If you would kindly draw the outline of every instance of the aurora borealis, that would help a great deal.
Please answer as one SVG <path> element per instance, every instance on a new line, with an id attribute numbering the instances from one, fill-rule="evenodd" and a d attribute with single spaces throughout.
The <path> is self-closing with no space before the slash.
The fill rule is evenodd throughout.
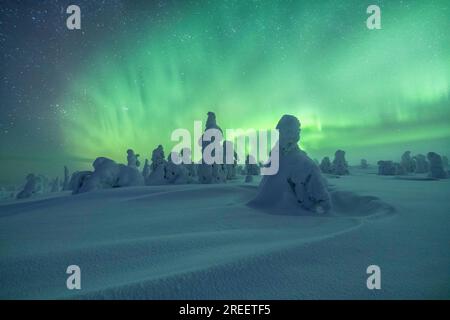
<path id="1" fill-rule="evenodd" d="M 32 102 L 34 111 L 44 117 L 40 131 L 31 130 L 25 137 L 24 129 L 30 125 L 25 118 L 36 116 L 21 112 L 17 99 L 8 88 L 14 81 L 13 70 L 24 68 L 25 62 L 16 60 L 3 76 L 2 95 L 9 95 L 2 106 L 1 133 L 3 181 L 22 178 L 29 169 L 55 174 L 66 163 L 75 168 L 88 168 L 90 162 L 98 156 L 106 156 L 124 162 L 127 148 L 132 148 L 144 158 L 149 158 L 152 150 L 161 143 L 167 148 L 171 147 L 170 134 L 176 128 L 193 129 L 194 120 L 206 120 L 207 111 L 214 111 L 222 128 L 272 129 L 284 113 L 296 115 L 302 123 L 302 139 L 300 144 L 314 159 L 329 155 L 339 148 L 346 150 L 350 163 L 366 157 L 372 163 L 381 158 L 397 160 L 403 151 L 450 153 L 450 3 L 446 1 L 354 1 L 162 1 L 150 4 L 144 1 L 78 2 L 82 11 L 82 31 L 59 30 L 63 35 L 46 37 L 43 31 L 38 46 L 50 43 L 66 54 L 57 65 L 51 58 L 46 61 L 52 70 L 33 79 L 33 89 L 23 88 L 21 100 L 39 91 L 43 98 Z M 379 4 L 382 14 L 382 30 L 366 29 L 366 9 L 369 4 Z M 46 15 L 42 23 L 63 24 L 66 14 L 57 7 L 54 16 Z M 6 51 L 15 49 L 17 39 L 8 39 L 2 42 L 8 46 L 2 58 L 7 63 Z M 6 116 L 15 109 L 18 125 L 9 125 Z M 30 50 L 22 56 L 38 55 L 38 50 Z M 12 28 L 2 23 L 2 27 L 13 33 Z M 53 2 L 41 6 L 55 6 Z M 52 143 L 45 139 L 52 135 Z M 65 7 L 63 1 L 56 6 Z"/>

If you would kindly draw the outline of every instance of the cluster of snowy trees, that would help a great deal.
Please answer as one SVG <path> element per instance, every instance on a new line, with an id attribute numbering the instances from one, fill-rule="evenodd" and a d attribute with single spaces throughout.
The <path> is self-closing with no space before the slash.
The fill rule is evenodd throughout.
<path id="1" fill-rule="evenodd" d="M 319 166 L 322 173 L 338 175 L 349 175 L 348 164 L 345 158 L 345 151 L 339 149 L 335 153 L 335 155 L 333 161 L 331 162 L 329 157 L 327 156 L 323 158 Z"/>
<path id="2" fill-rule="evenodd" d="M 247 155 L 244 166 L 238 166 L 238 156 L 231 141 L 220 141 L 224 157 L 232 157 L 232 161 L 223 161 L 223 164 L 208 163 L 203 159 L 194 163 L 190 148 L 184 148 L 179 152 L 171 152 L 166 156 L 162 145 L 157 146 L 152 152 L 150 160 L 146 159 L 141 171 L 139 157 L 132 149 L 127 149 L 127 164 L 121 164 L 104 157 L 96 158 L 92 165 L 94 170 L 86 171 L 77 171 L 70 175 L 68 168 L 64 166 L 64 177 L 61 181 L 57 178 L 50 180 L 40 175 L 29 174 L 23 187 L 15 196 L 19 199 L 27 198 L 37 193 L 63 191 L 70 191 L 74 194 L 89 192 L 101 189 L 135 186 L 200 183 L 206 184 L 217 183 L 224 183 L 229 180 L 236 179 L 238 175 L 245 175 L 245 182 L 251 182 L 254 176 L 260 175 L 262 168 L 251 155 Z M 263 175 L 256 198 L 248 204 L 256 207 L 260 206 L 264 208 L 294 206 L 310 211 L 327 212 L 332 207 L 326 180 L 322 174 L 349 175 L 348 164 L 343 150 L 336 150 L 333 161 L 328 157 L 324 157 L 319 165 L 308 157 L 306 153 L 299 148 L 298 143 L 300 139 L 300 121 L 292 115 L 284 115 L 279 121 L 276 127 L 279 133 L 279 138 L 272 150 L 276 150 L 279 155 L 279 170 L 275 175 Z M 411 157 L 411 152 L 407 151 L 402 156 L 400 162 L 386 161 L 378 161 L 378 174 L 383 175 L 393 175 L 413 173 L 428 173 L 431 178 L 447 178 L 448 159 L 433 152 L 428 153 L 426 157 L 422 153 Z M 213 129 L 223 132 L 217 123 L 215 114 L 209 111 L 205 130 Z M 202 138 L 199 143 L 203 152 L 210 144 L 215 142 L 214 138 L 206 141 Z M 362 158 L 360 168 L 368 168 L 368 162 Z"/>
<path id="3" fill-rule="evenodd" d="M 224 183 L 228 180 L 236 179 L 239 172 L 249 177 L 259 174 L 259 166 L 254 159 L 247 159 L 244 169 L 239 168 L 237 162 L 237 156 L 232 141 L 223 141 L 223 155 L 226 156 L 229 149 L 234 157 L 234 161 L 221 164 L 208 164 L 202 160 L 198 163 L 193 162 L 190 148 L 183 148 L 179 153 L 171 152 L 166 158 L 163 146 L 159 146 L 153 150 L 150 161 L 146 159 L 141 172 L 140 167 L 139 155 L 131 149 L 127 149 L 127 164 L 121 164 L 105 157 L 94 159 L 92 171 L 76 171 L 69 177 L 69 169 L 64 166 L 64 181 L 60 183 L 58 177 L 50 183 L 48 191 L 70 190 L 74 194 L 82 193 L 102 189 L 133 186 L 198 183 Z M 16 196 L 21 199 L 29 197 L 39 192 L 43 185 L 48 186 L 48 182 L 41 183 L 42 178 L 31 174 L 26 177 L 26 182 L 23 188 Z M 205 131 L 212 128 L 222 130 L 217 124 L 214 112 L 209 112 L 206 124 Z M 213 140 L 205 142 L 202 138 L 202 152 Z"/>
<path id="4" fill-rule="evenodd" d="M 187 147 L 178 152 L 171 152 L 166 158 L 162 144 L 158 146 L 152 152 L 150 162 L 147 158 L 141 171 L 140 167 L 139 155 L 131 149 L 127 150 L 127 164 L 121 164 L 104 157 L 97 158 L 93 163 L 93 171 L 75 171 L 70 177 L 68 168 L 64 167 L 64 180 L 60 182 L 58 177 L 49 184 L 47 180 L 44 185 L 49 185 L 51 191 L 70 190 L 75 194 L 110 188 L 134 186 L 197 183 L 224 183 L 235 178 L 240 174 L 245 176 L 245 181 L 250 182 L 254 176 L 260 175 L 262 168 L 251 155 L 246 156 L 244 167 L 238 166 L 238 156 L 231 141 L 222 141 L 224 157 L 232 155 L 233 161 L 225 160 L 223 164 L 208 163 L 202 159 L 196 164 L 191 158 L 191 150 Z M 317 164 L 312 160 L 299 148 L 298 143 L 300 139 L 300 122 L 296 117 L 289 115 L 283 115 L 276 127 L 279 131 L 279 140 L 272 151 L 279 151 L 279 170 L 277 174 L 264 176 L 261 182 L 257 197 L 250 203 L 255 206 L 273 206 L 288 204 L 307 210 L 322 212 L 328 211 L 331 206 L 330 197 L 327 190 L 327 182 L 323 177 Z M 29 174 L 23 188 L 16 196 L 21 199 L 29 197 L 40 190 L 43 184 L 40 176 Z M 335 174 L 348 174 L 348 168 L 344 151 L 338 150 L 333 161 L 330 165 Z M 205 131 L 212 128 L 222 131 L 217 124 L 215 114 L 209 111 Z M 202 151 L 215 140 L 205 141 L 201 140 Z"/>
<path id="5" fill-rule="evenodd" d="M 395 162 L 391 160 L 382 160 L 378 161 L 378 175 L 393 175 L 422 174 L 428 173 L 428 177 L 436 179 L 444 179 L 448 177 L 448 159 L 446 156 L 442 156 L 434 152 L 429 152 L 426 156 L 422 154 L 411 156 L 411 151 L 405 151 L 401 157 L 400 162 Z"/>

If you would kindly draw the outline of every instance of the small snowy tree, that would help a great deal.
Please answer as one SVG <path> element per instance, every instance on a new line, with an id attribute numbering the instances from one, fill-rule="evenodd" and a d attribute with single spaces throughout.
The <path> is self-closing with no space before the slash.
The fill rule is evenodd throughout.
<path id="1" fill-rule="evenodd" d="M 197 169 L 198 178 L 200 183 L 206 183 L 204 184 L 215 183 L 221 183 L 226 182 L 226 177 L 227 175 L 225 170 L 223 164 L 213 163 L 207 163 L 205 159 L 205 155 L 207 157 L 208 149 L 219 144 L 222 137 L 217 142 L 215 136 L 212 136 L 209 142 L 205 138 L 205 134 L 209 133 L 208 130 L 216 130 L 221 133 L 223 132 L 221 128 L 217 125 L 216 118 L 215 114 L 212 112 L 208 112 L 207 117 L 205 128 L 205 132 L 202 136 L 200 143 L 202 147 L 202 160 Z M 215 156 L 215 147 L 210 155 L 213 159 Z"/>
<path id="2" fill-rule="evenodd" d="M 146 185 L 162 185 L 167 183 L 166 178 L 166 170 L 167 162 L 164 157 L 164 151 L 162 145 L 160 145 L 155 149 L 153 150 L 151 160 L 152 160 L 151 167 L 151 172 L 148 176 L 146 180 Z"/>
<path id="3" fill-rule="evenodd" d="M 330 158 L 327 156 L 323 158 L 319 166 L 322 173 L 323 173 L 327 174 L 332 172 L 331 163 Z"/>
<path id="4" fill-rule="evenodd" d="M 140 163 L 138 159 L 139 155 L 140 154 L 135 154 L 135 153 L 132 149 L 128 149 L 127 152 L 127 160 L 128 166 L 132 167 L 136 167 L 136 168 L 140 166 Z"/>
<path id="5" fill-rule="evenodd" d="M 443 165 L 442 159 L 440 155 L 434 152 L 429 152 L 427 155 L 430 165 L 430 172 L 429 176 L 432 178 L 439 179 L 443 179 L 447 178 L 447 172 L 445 172 Z"/>
<path id="6" fill-rule="evenodd" d="M 28 174 L 26 178 L 26 182 L 22 190 L 17 194 L 16 198 L 19 199 L 23 199 L 31 197 L 31 196 L 37 192 L 37 188 L 38 178 L 33 174 Z"/>
<path id="7" fill-rule="evenodd" d="M 145 180 L 149 176 L 150 172 L 150 166 L 148 162 L 148 159 L 145 159 L 145 161 L 143 169 L 142 174 Z"/>
<path id="8" fill-rule="evenodd" d="M 345 175 L 349 174 L 347 161 L 345 159 L 345 151 L 341 150 L 337 150 L 335 153 L 335 157 L 332 164 L 332 173 L 336 175 Z"/>
<path id="9" fill-rule="evenodd" d="M 421 154 L 418 154 L 414 156 L 413 159 L 415 162 L 415 166 L 414 164 L 415 169 L 415 173 L 421 174 L 422 173 L 427 173 L 429 170 L 429 164 L 427 160 L 426 159 L 425 155 Z"/>
<path id="10" fill-rule="evenodd" d="M 389 160 L 387 161 L 383 160 L 379 160 L 377 164 L 378 164 L 378 175 L 395 175 L 396 173 L 396 166 L 395 166 L 393 161 Z"/>
<path id="11" fill-rule="evenodd" d="M 69 184 L 69 190 L 72 190 L 72 193 L 75 194 L 79 193 L 79 191 L 81 187 L 85 182 L 89 176 L 91 176 L 93 172 L 91 171 L 77 171 L 72 174 Z"/>
<path id="12" fill-rule="evenodd" d="M 191 183 L 192 179 L 187 168 L 182 163 L 178 164 L 174 163 L 179 161 L 174 161 L 175 157 L 179 157 L 182 156 L 176 153 L 177 152 L 173 152 L 169 154 L 165 172 L 165 179 L 168 183 L 175 184 L 182 184 Z"/>
<path id="13" fill-rule="evenodd" d="M 414 164 L 414 162 L 411 156 L 411 152 L 409 151 L 405 151 L 402 156 L 401 159 L 400 165 L 403 167 L 405 173 L 411 173 L 415 171 Z"/>

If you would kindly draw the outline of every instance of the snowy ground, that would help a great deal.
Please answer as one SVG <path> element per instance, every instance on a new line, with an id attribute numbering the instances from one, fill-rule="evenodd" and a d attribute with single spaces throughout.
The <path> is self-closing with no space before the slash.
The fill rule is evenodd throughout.
<path id="1" fill-rule="evenodd" d="M 263 212 L 247 207 L 246 203 L 255 196 L 257 183 L 246 184 L 241 181 L 219 185 L 190 185 L 112 189 L 73 196 L 68 193 L 59 193 L 22 201 L 0 202 L 0 298 L 74 298 L 189 299 L 349 299 L 450 298 L 450 180 L 432 181 L 384 177 L 354 169 L 351 176 L 328 179 L 332 186 L 335 211 L 326 215 L 293 215 L 289 212 Z M 66 288 L 66 267 L 73 264 L 80 266 L 82 275 L 82 289 L 71 291 Z M 373 264 L 381 267 L 382 290 L 368 290 L 366 286 L 366 267 Z"/>

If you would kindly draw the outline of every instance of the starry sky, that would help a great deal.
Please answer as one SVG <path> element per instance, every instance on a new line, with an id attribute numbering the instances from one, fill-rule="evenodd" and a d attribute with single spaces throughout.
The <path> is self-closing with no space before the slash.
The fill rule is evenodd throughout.
<path id="1" fill-rule="evenodd" d="M 193 129 L 193 120 L 205 120 L 207 111 L 214 111 L 222 128 L 272 129 L 284 113 L 296 115 L 302 123 L 302 138 L 300 145 L 311 157 L 320 159 L 340 148 L 346 150 L 349 162 L 357 163 L 363 157 L 374 163 L 380 159 L 398 159 L 404 150 L 424 153 L 431 150 L 450 155 L 450 1 L 413 1 L 369 1 L 359 0 L 337 1 L 255 1 L 165 1 L 123 0 L 21 1 L 3 0 L 0 10 L 0 45 L 1 49 L 0 92 L 0 183 L 20 183 L 28 172 L 41 173 L 51 176 L 62 175 L 63 165 L 67 164 L 71 170 L 88 169 L 96 156 L 106 156 L 121 162 L 126 162 L 126 150 L 131 147 L 144 158 L 150 158 L 151 152 L 160 142 L 167 149 L 174 145 L 169 136 L 175 128 Z M 81 30 L 67 30 L 65 9 L 71 4 L 78 4 L 81 10 Z M 366 9 L 372 3 L 381 7 L 382 30 L 368 30 Z"/>

